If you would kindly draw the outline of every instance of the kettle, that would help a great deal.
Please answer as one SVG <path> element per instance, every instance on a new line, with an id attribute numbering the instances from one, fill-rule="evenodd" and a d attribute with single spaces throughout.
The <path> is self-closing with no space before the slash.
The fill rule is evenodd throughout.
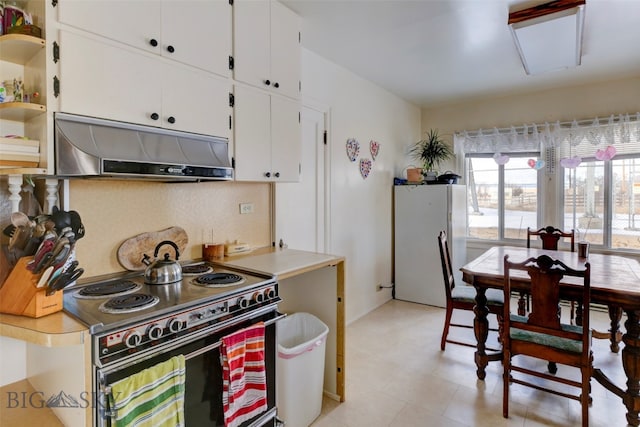
<path id="1" fill-rule="evenodd" d="M 167 240 L 159 243 L 156 247 L 154 253 L 155 261 L 151 262 L 149 255 L 144 254 L 142 261 L 147 267 L 144 275 L 146 284 L 156 285 L 160 285 L 172 283 L 180 281 L 182 278 L 182 268 L 178 261 L 179 257 L 179 250 L 177 244 Z M 169 253 L 164 253 L 164 259 L 157 259 L 160 248 L 165 245 L 169 245 L 173 247 L 175 251 L 175 260 L 169 259 Z"/>

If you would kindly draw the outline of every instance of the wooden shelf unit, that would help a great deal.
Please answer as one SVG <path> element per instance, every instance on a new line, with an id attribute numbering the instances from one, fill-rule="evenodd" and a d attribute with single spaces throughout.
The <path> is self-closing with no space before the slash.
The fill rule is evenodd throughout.
<path id="1" fill-rule="evenodd" d="M 7 34 L 0 36 L 0 44 L 1 60 L 23 65 L 30 61 L 37 52 L 45 47 L 45 40 L 34 36 L 19 34 Z"/>

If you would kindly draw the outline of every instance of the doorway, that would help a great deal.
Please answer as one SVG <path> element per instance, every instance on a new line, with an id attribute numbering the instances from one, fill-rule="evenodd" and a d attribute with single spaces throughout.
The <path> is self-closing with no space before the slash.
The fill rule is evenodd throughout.
<path id="1" fill-rule="evenodd" d="M 277 183 L 273 185 L 274 201 L 275 246 L 282 243 L 290 248 L 315 252 L 326 252 L 329 247 L 329 202 L 329 185 L 328 181 L 329 173 L 329 148 L 327 132 L 328 126 L 328 109 L 322 108 L 315 108 L 304 106 L 301 112 L 301 165 L 300 182 L 294 183 Z"/>

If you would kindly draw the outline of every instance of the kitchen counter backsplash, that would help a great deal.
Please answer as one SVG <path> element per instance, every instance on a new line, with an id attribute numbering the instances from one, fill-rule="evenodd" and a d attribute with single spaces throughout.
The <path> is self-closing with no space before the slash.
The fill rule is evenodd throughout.
<path id="1" fill-rule="evenodd" d="M 90 230 L 77 245 L 77 257 L 82 260 L 86 278 L 125 270 L 117 261 L 117 248 L 127 239 L 143 232 L 158 231 L 173 226 L 180 226 L 188 233 L 187 251 L 179 257 L 184 260 L 202 257 L 202 243 L 221 242 L 240 240 L 254 247 L 261 247 L 270 245 L 270 185 L 263 183 L 208 182 L 174 184 L 133 181 L 112 181 L 70 180 L 69 209 L 82 212 L 82 219 L 86 230 Z M 239 203 L 254 203 L 254 211 L 249 214 L 240 214 Z"/>

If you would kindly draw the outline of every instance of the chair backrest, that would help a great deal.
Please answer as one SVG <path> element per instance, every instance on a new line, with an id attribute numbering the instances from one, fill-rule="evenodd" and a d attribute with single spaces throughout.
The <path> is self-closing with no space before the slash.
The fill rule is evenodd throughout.
<path id="1" fill-rule="evenodd" d="M 513 263 L 509 261 L 509 256 L 505 254 L 504 263 L 504 293 L 505 297 L 504 326 L 506 331 L 510 327 L 576 340 L 582 340 L 584 348 L 588 348 L 589 332 L 590 278 L 590 265 L 587 261 L 584 269 L 578 270 L 572 269 L 562 262 L 545 255 L 530 258 L 520 263 Z M 571 331 L 561 327 L 559 306 L 560 298 L 560 281 L 566 277 L 574 277 L 582 280 L 572 281 L 572 283 L 582 282 L 582 297 L 578 300 L 582 302 L 584 312 L 582 328 L 581 332 Z M 513 274 L 514 270 L 526 272 L 530 279 L 531 285 L 529 291 L 531 295 L 531 310 L 528 316 L 517 317 L 523 321 L 519 321 L 510 316 L 510 296 L 512 280 L 527 277 L 522 274 Z"/>
<path id="2" fill-rule="evenodd" d="M 454 277 L 450 255 L 448 247 L 446 231 L 441 231 L 438 236 L 438 243 L 440 252 L 441 262 L 444 280 L 444 284 L 445 288 L 447 301 L 451 300 L 451 292 L 455 285 Z"/>
<path id="3" fill-rule="evenodd" d="M 538 236 L 542 242 L 542 249 L 551 250 L 558 250 L 558 243 L 561 238 L 570 238 L 570 248 L 571 252 L 575 252 L 575 232 L 573 229 L 569 232 L 565 232 L 552 226 L 547 226 L 536 231 L 532 231 L 529 226 L 527 229 L 527 248 L 530 248 L 530 240 L 531 236 Z"/>

